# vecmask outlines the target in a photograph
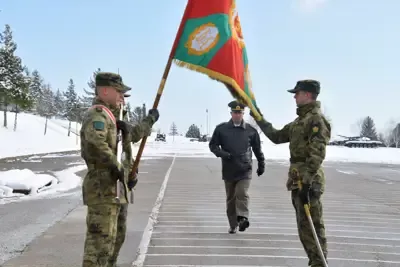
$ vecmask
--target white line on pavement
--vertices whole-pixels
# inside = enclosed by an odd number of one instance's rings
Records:
[[[267,255],[248,255],[226,254],[170,254],[164,253],[166,254],[161,254],[157,253],[153,254],[148,253],[147,256],[158,257],[167,257],[165,256],[172,257],[226,257],[244,257],[248,259],[251,258],[273,258],[296,259],[308,259],[308,257],[302,256],[289,256]],[[396,264],[400,264],[400,261],[391,261],[381,260],[377,261],[376,259],[370,260],[372,259],[367,259],[345,258],[329,258],[329,261],[343,261],[360,262],[389,263]]]
[[[297,243],[300,241],[297,239],[290,240],[278,239],[253,239],[245,238],[247,239],[239,238],[197,238],[190,237],[186,238],[182,237],[153,237],[152,240],[177,240],[200,241],[237,241],[244,242],[242,241],[251,242],[265,242],[269,243],[272,242],[293,243]],[[342,242],[337,242],[329,241],[329,244],[345,245],[354,246],[368,246],[375,247],[396,248],[400,248],[400,243],[399,245],[379,244],[374,243],[370,244],[366,243]]]
[[[356,239],[377,240],[399,241],[400,241],[400,238],[396,238],[374,237],[357,236],[337,235],[332,235],[328,234],[325,236],[329,237],[342,238]],[[195,231],[153,231],[153,234],[187,234],[191,235],[200,234],[222,234],[222,232],[218,231],[213,232],[209,231],[205,232],[199,231],[193,232]],[[292,234],[290,233],[286,233],[266,232],[247,232],[246,236],[247,235],[270,235],[275,236],[273,235],[284,236],[298,236],[297,232]]]
[[[273,247],[253,246],[249,246],[243,247],[242,245],[234,246],[220,246],[206,245],[202,246],[196,245],[153,245],[155,246],[150,246],[148,247],[157,248],[189,248],[187,249],[196,248],[200,248],[221,249],[239,249],[244,250],[242,249],[263,250],[289,250],[304,251],[304,249],[300,247],[294,248],[296,247]],[[393,255],[400,255],[400,253],[390,252],[378,251],[380,252],[374,251],[364,251],[358,250],[355,252],[359,253],[368,254],[374,254],[374,255],[378,253],[380,254]],[[330,252],[334,251],[337,252],[349,252],[349,250],[335,249],[329,249]],[[239,257],[242,254],[238,254]]]
[[[133,267],[139,267],[143,266],[143,265],[153,232],[154,226],[156,222],[162,202],[169,178],[176,159],[176,153],[173,158],[172,162],[169,168],[166,173],[164,180],[162,184],[158,195],[152,210],[147,224],[142,237],[137,253],[136,260],[132,264]]]

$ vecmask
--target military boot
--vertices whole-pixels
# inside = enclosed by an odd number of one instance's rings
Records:
[[[231,234],[235,234],[237,231],[237,226],[233,227],[230,227],[228,232]]]
[[[247,218],[245,217],[238,217],[238,219],[239,231],[242,232],[246,230],[250,225],[250,224]]]

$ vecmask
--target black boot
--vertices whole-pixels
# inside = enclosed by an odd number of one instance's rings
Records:
[[[230,235],[231,234],[235,234],[237,231],[237,226],[235,227],[230,227],[229,230]]]
[[[247,218],[245,217],[240,217],[242,216],[238,217],[238,219],[239,231],[242,232],[246,230],[250,225],[250,224]]]

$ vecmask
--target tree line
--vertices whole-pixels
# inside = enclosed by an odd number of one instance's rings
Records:
[[[94,80],[95,76],[101,69],[99,68],[93,72],[93,75],[87,84],[89,89],[83,89],[85,94],[81,95],[77,93],[73,78],[69,79],[64,91],[58,87],[55,91],[50,84],[41,75],[37,69],[30,70],[16,53],[18,47],[13,38],[13,33],[10,25],[6,24],[4,29],[0,34],[0,106],[4,114],[3,127],[8,128],[7,111],[15,112],[14,126],[14,131],[17,129],[18,113],[22,111],[28,113],[35,114],[46,118],[44,134],[46,134],[47,126],[47,120],[54,117],[65,119],[69,121],[69,125],[67,135],[69,136],[71,132],[71,122],[82,122],[85,112],[92,104],[95,94],[95,84]],[[142,120],[146,115],[146,104],[132,109],[128,102],[127,107],[129,114],[130,121],[136,123]]]

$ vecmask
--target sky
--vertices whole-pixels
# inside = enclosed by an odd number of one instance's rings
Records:
[[[265,117],[278,129],[296,117],[296,107],[293,95],[287,92],[301,79],[318,79],[321,83],[321,93],[319,97],[324,112],[332,121],[333,134],[356,135],[357,121],[366,116],[372,117],[378,130],[384,130],[392,119],[400,121],[398,106],[400,95],[400,19],[400,1],[394,0],[377,1],[369,0],[237,0],[237,8],[240,18],[248,56],[253,88],[257,103]],[[148,108],[152,107],[171,48],[186,5],[186,0],[151,1],[137,0],[77,0],[61,1],[39,0],[0,0],[0,25],[10,24],[19,49],[16,53],[30,70],[37,69],[54,90],[67,88],[69,79],[73,78],[78,93],[83,94],[82,88],[88,88],[87,83],[96,69],[120,73],[125,83],[133,88],[129,101],[134,107],[145,103]],[[216,125],[230,119],[228,104],[233,98],[224,86],[202,74],[172,65],[159,106],[160,118],[155,127],[168,134],[173,121],[180,132],[184,135],[191,124],[199,125],[203,133],[212,133]],[[248,118],[248,108],[244,117]]]

